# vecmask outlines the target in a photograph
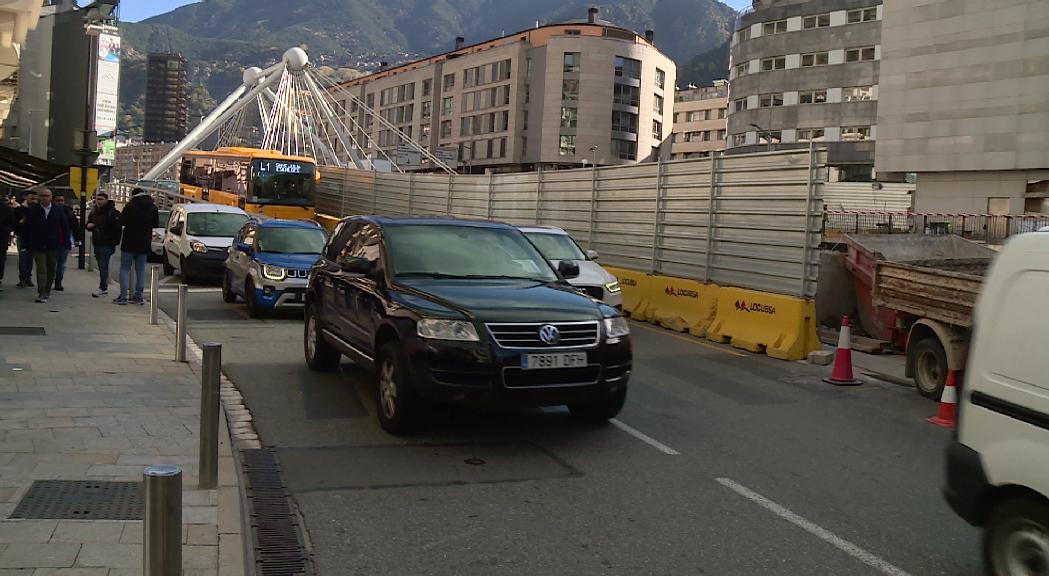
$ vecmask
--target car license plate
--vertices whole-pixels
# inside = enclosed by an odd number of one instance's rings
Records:
[[[522,368],[526,370],[566,368],[583,367],[587,365],[587,353],[556,353],[554,354],[526,354],[522,355]]]

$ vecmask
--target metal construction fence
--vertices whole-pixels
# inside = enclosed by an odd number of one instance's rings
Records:
[[[317,212],[335,216],[358,214],[403,215],[433,215],[496,220],[516,225],[546,225],[564,228],[585,248],[597,250],[607,264],[726,285],[809,298],[815,296],[822,222],[822,175],[827,152],[813,149],[752,154],[612,167],[486,175],[450,175],[385,173],[323,167],[317,197]]]
[[[971,240],[994,244],[999,244],[1009,237],[1021,233],[1036,231],[1044,227],[1049,227],[1049,216],[925,213],[903,212],[852,212],[828,211],[825,228],[827,235],[854,233],[868,233],[955,234]]]

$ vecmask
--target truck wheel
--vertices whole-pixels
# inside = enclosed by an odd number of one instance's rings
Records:
[[[913,345],[909,351],[913,359],[914,378],[919,394],[938,402],[941,398],[943,389],[945,385],[948,368],[946,353],[937,339],[931,338],[925,338]]]
[[[599,399],[583,404],[573,404],[568,406],[572,416],[584,422],[597,423],[601,423],[611,419],[618,415],[624,405],[627,391],[625,384],[619,388],[619,390]]]
[[[421,400],[416,394],[411,384],[407,360],[398,343],[391,342],[384,345],[379,352],[376,394],[376,414],[383,429],[392,435],[403,435],[414,431],[419,424]]]
[[[1049,507],[1042,501],[1033,499],[1019,498],[1005,501],[992,510],[984,530],[983,545],[984,560],[986,573],[990,576],[1031,576],[1049,573]]]
[[[333,371],[338,367],[341,360],[341,354],[324,340],[317,314],[316,307],[311,305],[307,309],[305,313],[304,332],[304,350],[306,362],[310,369],[316,371]]]

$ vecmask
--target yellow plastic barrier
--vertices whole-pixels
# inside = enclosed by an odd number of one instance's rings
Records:
[[[708,328],[714,319],[717,305],[718,287],[714,285],[706,285],[697,281],[658,275],[654,275],[650,277],[651,287],[651,307],[648,314],[649,321],[666,328],[680,332],[687,332],[698,337],[705,336]]]
[[[622,292],[623,310],[636,320],[644,321],[650,319],[649,312],[651,301],[652,281],[651,276],[645,273],[632,270],[606,266],[605,268],[619,280]]]
[[[707,332],[707,338],[713,342],[728,343],[735,347],[754,352],[764,352],[770,357],[786,360],[800,360],[821,347],[816,330],[815,301],[745,289],[720,287],[718,291],[716,315]]]
[[[326,215],[327,214],[316,213],[313,218],[324,227],[329,233],[333,232],[335,227],[341,219],[337,217]]]

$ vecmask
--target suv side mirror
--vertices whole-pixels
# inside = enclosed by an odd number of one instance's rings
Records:
[[[594,261],[598,260],[599,256],[599,253],[595,250],[586,250],[586,255],[588,260]]]
[[[250,245],[246,243],[240,242],[235,245],[236,249],[237,250],[246,254],[250,253],[251,249]]]
[[[345,260],[340,263],[340,269],[344,272],[349,274],[364,275],[370,274],[375,268],[374,262],[363,258],[352,257]]]
[[[561,260],[558,265],[558,271],[564,278],[569,279],[578,277],[580,273],[580,269],[577,262],[568,260]]]

